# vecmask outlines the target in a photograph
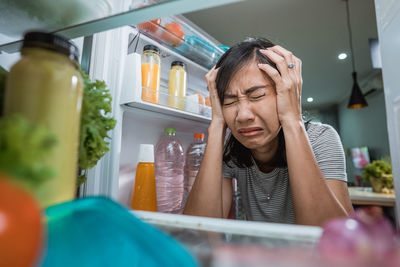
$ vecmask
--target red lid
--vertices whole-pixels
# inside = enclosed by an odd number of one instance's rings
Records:
[[[205,136],[204,133],[195,133],[194,136],[194,138],[199,138],[204,139]]]

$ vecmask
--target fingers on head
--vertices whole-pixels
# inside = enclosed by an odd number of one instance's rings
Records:
[[[209,81],[215,81],[216,78],[218,73],[218,69],[215,68],[215,65],[205,76],[206,80]]]
[[[299,58],[295,57],[294,56],[294,61],[296,73],[298,77],[301,83],[302,75],[302,62]]]
[[[279,71],[282,75],[286,75],[288,73],[288,69],[286,60],[284,56],[274,47],[275,48],[269,48],[265,50],[260,50],[260,52],[267,56],[269,59],[275,63]]]
[[[275,82],[280,78],[280,75],[278,71],[273,67],[268,64],[258,64],[258,67],[262,70]]]
[[[284,58],[286,64],[293,63],[295,63],[294,56],[292,52],[278,45],[275,46],[271,48],[270,49]]]

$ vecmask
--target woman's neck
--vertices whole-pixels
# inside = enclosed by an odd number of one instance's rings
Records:
[[[260,170],[267,173],[273,170],[274,168],[275,167],[269,165],[269,163],[274,157],[277,152],[279,144],[279,139],[277,136],[276,138],[266,145],[260,148],[251,150],[252,155]]]

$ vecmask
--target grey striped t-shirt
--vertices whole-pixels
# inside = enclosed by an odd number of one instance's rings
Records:
[[[223,163],[223,177],[228,178],[236,178],[239,190],[241,194],[243,207],[245,211],[247,220],[272,222],[281,223],[295,223],[295,218],[291,192],[290,192],[288,168],[276,168],[272,171],[268,173],[261,172],[253,160],[253,166],[249,168],[239,168],[233,162],[229,163],[230,167]],[[334,179],[347,181],[345,161],[344,153],[340,138],[335,129],[328,125],[324,124],[311,122],[308,126],[307,132],[310,143],[315,155],[316,159],[323,174],[326,179]]]

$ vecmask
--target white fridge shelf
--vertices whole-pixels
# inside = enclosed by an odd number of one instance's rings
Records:
[[[192,113],[160,105],[142,101],[138,101],[136,102],[132,102],[125,104],[126,110],[132,110],[132,112],[135,108],[154,112],[162,114],[171,116],[177,118],[181,118],[199,122],[203,123],[207,123],[207,124],[211,122],[211,118],[205,116]]]
[[[307,243],[314,246],[318,241],[322,233],[322,227],[272,223],[249,221],[234,220],[184,215],[171,214],[156,212],[151,212],[132,210],[130,211],[140,219],[155,226],[165,226],[186,229],[188,229],[224,233],[261,237],[285,240],[296,242]]]
[[[210,123],[211,119],[211,107],[198,103],[198,95],[194,95],[187,97],[179,97],[170,95],[162,91],[156,92],[151,89],[143,87],[142,90],[148,93],[146,94],[155,97],[157,93],[157,102],[155,103],[143,101],[141,97],[141,92],[136,92],[136,97],[134,97],[132,102],[125,103],[125,106],[129,108],[137,108],[149,111],[155,112],[174,117],[178,118],[182,118],[190,120],[197,121],[203,123]]]

